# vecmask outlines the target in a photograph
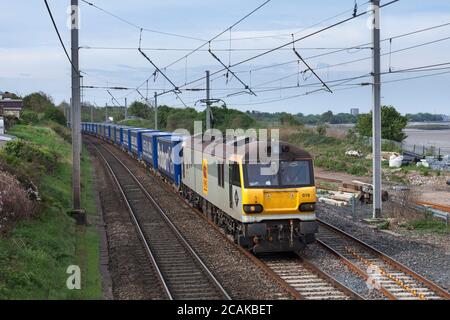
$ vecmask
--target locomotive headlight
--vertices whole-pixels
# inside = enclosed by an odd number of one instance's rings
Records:
[[[304,203],[299,206],[299,211],[304,212],[308,212],[315,211],[315,203]]]
[[[243,208],[245,213],[250,214],[255,213],[259,213],[263,212],[263,206],[259,204],[256,204],[252,205],[244,205]]]

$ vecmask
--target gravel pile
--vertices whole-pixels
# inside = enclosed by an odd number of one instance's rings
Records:
[[[234,244],[225,240],[220,232],[211,226],[173,193],[167,190],[167,186],[158,178],[151,175],[147,170],[140,166],[135,161],[112,146],[107,146],[113,153],[127,165],[163,209],[204,262],[233,299],[248,299],[257,300],[280,299],[291,299],[291,295],[270,277],[248,257],[241,252]]]

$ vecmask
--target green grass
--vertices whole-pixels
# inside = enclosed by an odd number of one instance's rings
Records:
[[[410,229],[413,229],[420,232],[426,233],[441,234],[441,235],[448,234],[450,233],[450,226],[446,226],[445,222],[429,217],[426,218],[417,220],[416,220],[409,223],[407,227]]]
[[[94,225],[83,227],[77,227],[73,219],[66,214],[71,209],[71,146],[59,135],[49,128],[17,125],[8,132],[30,142],[47,148],[58,155],[58,163],[56,169],[49,174],[39,174],[36,182],[43,200],[35,217],[27,221],[22,221],[17,224],[8,235],[0,239],[0,299],[96,299],[101,298],[101,283],[99,269],[99,239]],[[92,167],[86,151],[83,150],[81,170],[82,174],[82,203],[89,216],[93,216],[96,211],[96,206],[93,189]],[[82,290],[69,290],[66,286],[67,277],[66,270],[69,265],[78,265],[81,269]]]
[[[342,139],[320,135],[316,132],[303,128],[299,128],[297,132],[289,135],[287,141],[305,149],[313,155],[315,166],[323,168],[332,171],[345,172],[349,174],[361,176],[367,175],[370,171],[372,162],[364,158],[356,158],[345,155],[346,151],[351,150],[358,150],[366,154],[371,150],[366,146],[365,146],[359,141],[347,139]]]

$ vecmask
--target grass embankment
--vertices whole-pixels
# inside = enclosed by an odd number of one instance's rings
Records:
[[[315,166],[331,171],[342,172],[357,176],[368,176],[372,174],[372,159],[367,159],[366,156],[372,153],[372,150],[365,140],[351,134],[337,137],[329,136],[324,133],[318,133],[315,129],[299,126],[282,128],[280,133],[282,140],[292,143],[310,152],[313,156]],[[408,175],[413,173],[425,176],[440,176],[440,172],[428,168],[411,165],[398,168],[389,168],[389,161],[383,161],[382,165],[383,171],[383,180],[401,183],[408,183]],[[401,151],[397,146],[392,143],[382,143],[382,151],[400,153]],[[350,150],[355,150],[360,152],[364,155],[360,158],[344,154]]]
[[[314,165],[332,171],[345,172],[354,175],[366,175],[371,169],[371,165],[372,161],[364,158],[357,158],[345,155],[346,151],[351,150],[357,150],[362,152],[366,155],[370,152],[370,148],[361,141],[356,138],[339,138],[331,137],[318,133],[314,130],[303,127],[295,127],[291,128],[285,128],[281,130],[281,139],[303,148],[312,154],[314,158]]]
[[[79,227],[67,214],[71,207],[71,147],[69,142],[70,132],[63,127],[53,124],[46,124],[37,126],[29,126],[17,125],[8,132],[23,140],[22,144],[5,150],[0,154],[3,162],[18,173],[31,179],[38,187],[42,199],[33,218],[17,222],[7,234],[0,238],[0,299],[101,299],[101,283],[99,269],[99,241],[95,226]],[[82,174],[82,203],[89,216],[95,214],[96,207],[93,189],[92,167],[87,152],[83,150],[81,170]],[[81,290],[70,290],[66,288],[67,268],[71,265],[78,265],[81,269]]]
[[[415,230],[422,233],[429,233],[443,235],[450,234],[450,226],[446,225],[442,220],[437,220],[437,218],[429,217],[425,217],[427,218],[415,220],[409,223],[405,226],[408,230],[409,229]]]

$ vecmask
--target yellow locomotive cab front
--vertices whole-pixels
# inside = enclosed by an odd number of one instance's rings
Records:
[[[246,214],[288,214],[297,214],[300,216],[305,214],[309,214],[315,210],[316,194],[316,188],[312,186],[308,187],[279,189],[259,189],[245,188],[242,190],[243,196],[243,213]],[[258,205],[262,206],[262,211],[258,212],[253,212],[250,207],[245,206],[253,206]]]
[[[281,161],[275,165],[258,163],[252,164],[243,164],[241,169],[243,184],[242,192],[243,202],[243,214],[280,215],[280,214],[299,215],[311,214],[315,211],[316,193],[314,178],[313,164],[311,159],[293,159],[289,161]]]

